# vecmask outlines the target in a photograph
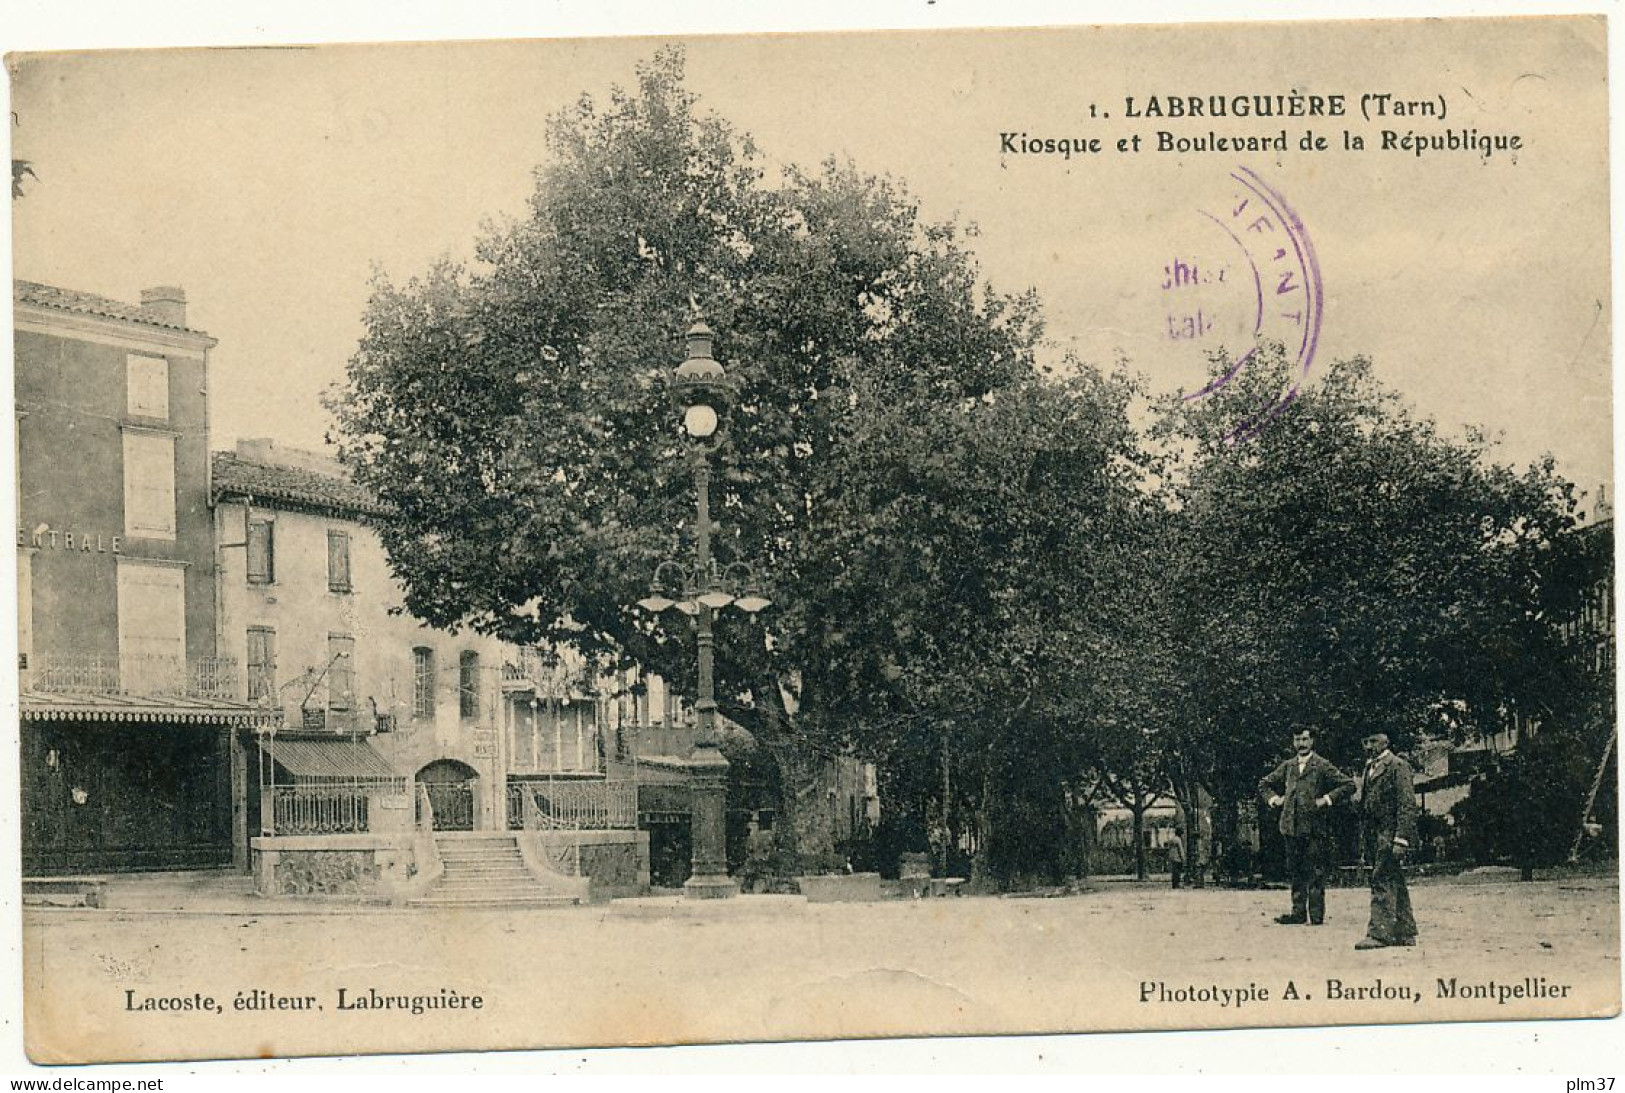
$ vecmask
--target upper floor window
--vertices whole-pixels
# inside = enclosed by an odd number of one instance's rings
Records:
[[[351,592],[350,537],[348,532],[329,530],[327,534],[328,558],[328,586],[331,591],[340,592]]]
[[[275,583],[275,520],[263,518],[252,519],[247,524],[246,546],[247,556],[247,579],[249,583],[262,584]]]
[[[263,699],[276,700],[275,630],[265,627],[250,627],[247,632],[247,651],[248,701],[253,702]]]
[[[169,418],[169,370],[167,358],[129,353],[127,357],[127,412],[131,415],[165,419]]]
[[[459,663],[459,716],[466,719],[476,719],[479,714],[479,657],[475,651],[465,651],[460,654]]]
[[[354,662],[355,642],[353,636],[342,634],[330,634],[328,638],[328,709],[335,711],[345,711],[354,707]]]
[[[173,434],[127,429],[123,431],[125,531],[131,537],[173,539],[176,533],[175,440]]]
[[[186,683],[186,639],[185,572],[182,566],[143,562],[132,558],[123,558],[117,569],[117,618],[121,689],[135,694],[174,694]]]
[[[413,649],[413,716],[417,718],[433,718],[435,713],[435,670],[433,650],[425,647],[418,647]]]

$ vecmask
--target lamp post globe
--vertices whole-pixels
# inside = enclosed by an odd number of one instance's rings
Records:
[[[703,440],[712,437],[720,424],[716,410],[707,403],[700,402],[689,405],[684,415],[684,428],[693,439]]]

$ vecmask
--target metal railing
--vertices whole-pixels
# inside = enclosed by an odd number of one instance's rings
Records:
[[[573,829],[543,811],[535,794],[522,794],[521,799],[523,837],[530,837],[536,860],[546,869],[564,876],[582,876],[579,828]],[[568,843],[560,843],[541,839],[540,832],[549,831],[571,830],[576,833]]]
[[[568,701],[583,700],[590,701],[596,693],[585,665],[567,663],[555,656],[530,647],[519,649],[517,660],[504,663],[501,668],[501,678],[504,686],[535,690],[538,696]]]
[[[507,825],[510,830],[544,828],[576,830],[636,829],[637,823],[637,785],[631,780],[560,781],[550,780],[510,781],[507,786]],[[533,825],[527,820],[534,808],[539,824]]]
[[[364,787],[272,786],[272,828],[275,835],[317,835],[368,832],[368,792]]]
[[[241,682],[238,660],[230,657],[183,658],[150,654],[127,654],[116,658],[86,654],[38,654],[34,659],[30,687],[41,692],[185,697],[229,700],[239,698]]]

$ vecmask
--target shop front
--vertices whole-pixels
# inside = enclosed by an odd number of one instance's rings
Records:
[[[231,867],[233,863],[234,815],[241,799],[234,792],[232,732],[266,717],[265,711],[234,703],[176,698],[151,700],[128,696],[75,696],[24,693],[21,706],[22,857],[24,876]]]

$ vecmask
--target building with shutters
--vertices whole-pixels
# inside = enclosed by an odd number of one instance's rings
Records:
[[[333,459],[256,438],[214,455],[212,473],[219,598],[218,641],[245,664],[240,700],[275,711],[274,732],[263,726],[243,743],[252,783],[246,804],[248,849],[272,846],[266,839],[345,835],[359,848],[375,848],[418,823],[423,795],[438,831],[501,831],[516,825],[522,809],[515,799],[525,784],[606,786],[605,728],[608,705],[599,701],[597,679],[578,658],[552,658],[472,632],[454,633],[426,626],[408,613],[373,522],[389,513]]]
[[[441,823],[474,830],[496,826],[502,781],[495,731],[502,724],[500,670],[510,655],[500,642],[475,634],[453,634],[429,628],[405,612],[380,539],[367,522],[387,513],[368,493],[351,482],[340,464],[324,456],[256,438],[213,457],[213,484],[220,587],[219,639],[246,663],[242,700],[278,710],[276,737],[261,733],[252,760],[262,785],[292,787],[319,762],[331,766],[328,776],[364,781],[372,764],[364,753],[346,749],[346,741],[376,753],[401,779],[431,782]],[[297,818],[262,815],[263,794],[254,793],[248,805],[250,833],[303,830]],[[342,769],[346,753],[354,770]]]
[[[144,290],[139,305],[21,280],[14,284],[17,527],[23,868],[25,876],[230,865],[244,820],[241,809],[247,773],[233,739],[269,721],[267,713],[241,699],[242,663],[216,645],[216,601],[209,477],[209,354],[216,341],[187,325],[185,293],[174,287]]]

